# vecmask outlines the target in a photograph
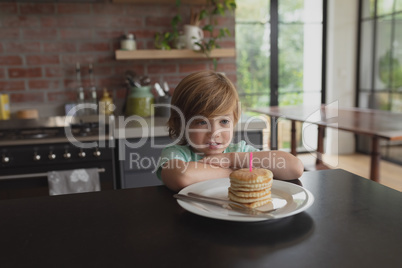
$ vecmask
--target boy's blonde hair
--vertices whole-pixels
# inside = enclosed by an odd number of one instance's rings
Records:
[[[215,116],[233,112],[234,120],[233,124],[236,124],[239,118],[239,109],[238,105],[239,99],[237,91],[232,82],[224,75],[220,73],[208,70],[194,73],[187,76],[181,81],[175,89],[172,99],[171,104],[179,108],[185,118],[185,123],[195,116],[203,116],[207,118],[211,118]],[[181,131],[185,126],[181,126],[181,121],[180,114],[171,107],[171,115],[168,122],[169,132],[169,136],[174,139],[180,136]],[[184,137],[178,143],[182,145],[188,144]]]

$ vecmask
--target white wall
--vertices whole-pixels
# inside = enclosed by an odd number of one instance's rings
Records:
[[[328,104],[335,102],[333,105],[337,105],[340,107],[353,107],[355,103],[356,55],[356,50],[358,34],[357,32],[358,14],[358,0],[328,0],[328,13],[327,17],[328,21],[327,44],[327,76],[326,85],[327,89],[326,102]],[[350,133],[327,128],[326,152],[332,154],[345,154],[355,152],[354,136]]]

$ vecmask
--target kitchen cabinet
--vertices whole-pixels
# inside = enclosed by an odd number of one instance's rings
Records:
[[[160,137],[149,137],[143,146],[137,146],[140,148],[129,148],[134,147],[133,145],[138,144],[141,138],[135,138],[127,139],[125,144],[124,139],[117,140],[117,153],[122,156],[124,155],[124,160],[120,160],[122,158],[118,156],[115,158],[119,160],[117,166],[119,174],[116,178],[120,178],[120,188],[133,188],[151,186],[162,185],[162,182],[156,177],[156,169],[159,158],[164,147],[173,141],[167,136],[162,136]],[[233,141],[237,142],[241,140],[248,140],[250,144],[261,145],[259,146],[254,146],[262,150],[263,138],[262,130],[254,130],[245,132],[241,131],[235,133]],[[152,144],[152,138],[154,144],[159,146],[162,148],[156,148]],[[245,134],[247,135],[247,139],[245,139]]]
[[[120,50],[116,50],[115,53],[116,60],[130,60],[137,59],[135,60],[146,59],[177,59],[204,58],[208,57],[203,53],[187,49],[180,49],[165,50],[151,49],[149,50],[138,50],[130,51]],[[216,49],[212,50],[210,54],[210,58],[226,58],[235,57],[236,53],[235,48],[222,48],[220,49]]]

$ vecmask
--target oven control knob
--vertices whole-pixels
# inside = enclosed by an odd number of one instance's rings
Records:
[[[93,154],[95,157],[100,157],[101,156],[101,152],[97,149],[96,149]]]
[[[85,158],[86,157],[86,153],[85,152],[81,150],[78,154],[79,157],[81,158]]]
[[[71,152],[70,154],[67,150],[63,155],[64,158],[66,159],[70,159],[71,157]]]
[[[9,163],[10,162],[10,158],[5,155],[3,155],[2,158],[2,163]]]
[[[49,159],[52,160],[56,159],[56,154],[55,154],[52,152],[50,152],[48,156]]]
[[[34,153],[33,160],[35,161],[39,161],[41,159],[41,155],[40,155],[36,153]]]

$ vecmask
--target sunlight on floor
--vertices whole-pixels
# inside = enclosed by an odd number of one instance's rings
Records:
[[[324,163],[328,164],[332,168],[340,168],[365,178],[369,178],[370,162],[370,157],[366,155],[360,154],[350,154],[348,155],[324,155],[323,159]],[[384,185],[399,191],[402,191],[402,166],[395,164],[382,160],[380,164],[380,183]],[[315,157],[309,153],[297,155],[301,159],[305,166],[312,166],[315,162]]]

